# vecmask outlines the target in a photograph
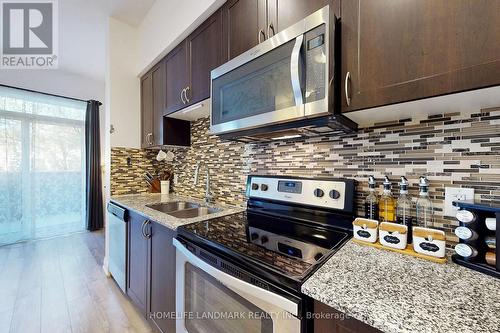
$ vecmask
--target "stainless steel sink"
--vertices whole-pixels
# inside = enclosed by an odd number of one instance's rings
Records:
[[[174,201],[172,202],[167,202],[148,205],[145,205],[148,207],[155,210],[168,214],[172,212],[189,209],[196,208],[200,207],[200,205],[196,203],[190,202],[178,201]]]
[[[204,207],[197,203],[180,201],[175,201],[173,202],[168,202],[146,205],[146,206],[150,208],[167,214],[179,218],[192,218],[202,216],[204,216],[218,212],[219,212],[223,209],[208,207]]]
[[[168,213],[170,215],[179,218],[192,218],[202,216],[204,216],[215,213],[219,212],[223,209],[208,207],[198,207],[196,208],[195,208],[180,210]]]

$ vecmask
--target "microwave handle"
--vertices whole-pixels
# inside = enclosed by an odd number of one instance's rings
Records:
[[[296,105],[298,106],[303,104],[303,97],[300,79],[300,51],[302,47],[303,41],[303,35],[298,35],[300,36],[296,37],[295,44],[292,51],[291,56],[291,64],[290,68],[291,72],[291,80],[294,97]]]

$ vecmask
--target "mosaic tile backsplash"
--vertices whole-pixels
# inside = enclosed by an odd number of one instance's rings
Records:
[[[475,188],[475,200],[500,204],[500,107],[469,114],[453,113],[431,116],[424,119],[409,119],[379,124],[359,130],[357,134],[341,136],[325,136],[298,140],[247,144],[220,140],[208,134],[209,122],[206,118],[192,123],[192,147],[185,149],[174,149],[175,158],[172,163],[165,164],[154,161],[157,151],[116,148],[112,148],[112,194],[147,192],[147,185],[143,179],[144,170],[154,171],[163,168],[170,168],[178,177],[178,182],[173,189],[175,193],[202,198],[205,190],[205,169],[202,170],[199,184],[195,186],[193,180],[194,170],[197,162],[202,161],[208,165],[211,173],[211,187],[215,200],[228,204],[242,205],[245,201],[245,183],[247,174],[268,174],[355,178],[358,182],[358,212],[363,215],[363,198],[368,188],[367,177],[374,174],[380,184],[385,173],[393,180],[393,193],[397,195],[399,176],[405,175],[410,182],[410,193],[414,198],[418,193],[418,177],[425,174],[430,181],[430,192],[435,211],[435,227],[445,230],[450,241],[458,241],[452,230],[457,226],[453,217],[443,217],[444,193],[446,186]],[[127,167],[127,157],[131,157],[131,166]]]

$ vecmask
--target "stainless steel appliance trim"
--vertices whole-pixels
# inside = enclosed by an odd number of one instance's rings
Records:
[[[329,24],[329,4],[309,16],[286,29],[271,37],[249,50],[245,52],[226,63],[211,71],[211,78],[212,80],[231,71],[236,68],[260,56],[308,31],[313,28],[322,24]],[[328,42],[327,38],[324,39]]]
[[[125,292],[126,286],[126,247],[127,227],[126,222],[108,211],[108,227],[111,232],[109,234],[109,261],[108,265],[110,274],[117,283],[121,290]]]
[[[303,106],[305,107],[305,111],[304,113],[305,117],[317,117],[326,115],[330,114],[329,113],[328,99],[327,96],[323,99],[307,103]]]
[[[173,239],[173,244],[176,248],[176,311],[181,313],[185,313],[184,300],[185,263],[188,262],[201,269],[224,285],[252,303],[264,311],[275,315],[281,312],[285,311],[294,316],[275,316],[278,318],[273,318],[274,332],[278,333],[293,332],[300,333],[300,319],[295,318],[298,314],[298,305],[282,296],[263,289],[238,279],[215,268],[194,255],[181,243],[177,239]],[[184,322],[184,320],[177,320],[177,326],[178,332],[186,332]]]
[[[304,105],[297,106],[294,106],[287,108],[243,118],[210,126],[210,134],[219,134],[244,129],[249,129],[259,127],[264,124],[268,125],[277,124],[295,119],[299,119],[304,117]]]
[[[304,36],[300,34],[296,39],[296,41],[292,50],[291,57],[291,63],[290,67],[291,77],[291,82],[295,100],[297,106],[303,104],[303,96],[300,79],[299,73],[300,59],[300,51],[302,47]]]
[[[297,106],[239,119],[219,124],[213,124],[212,109],[212,105],[210,105],[210,134],[221,134],[238,131],[239,130],[257,128],[263,125],[273,125],[308,117],[317,117],[329,114],[328,95],[329,69],[328,71],[328,64],[325,73],[325,84],[326,94],[323,100],[307,103]],[[322,24],[326,24],[325,35],[327,61],[329,61],[329,40],[330,36],[329,27],[329,4],[309,16],[258,45],[215,69],[211,73],[211,90],[213,94],[213,80],[222,75],[256,58],[289,41]]]

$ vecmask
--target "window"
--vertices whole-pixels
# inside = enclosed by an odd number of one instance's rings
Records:
[[[69,99],[4,87],[0,87],[0,245],[36,238],[49,237],[76,231],[84,230],[85,216],[85,157],[84,126],[86,103]]]

